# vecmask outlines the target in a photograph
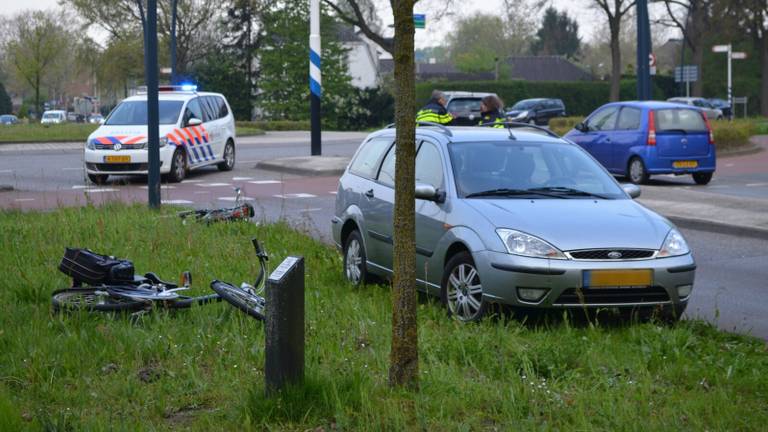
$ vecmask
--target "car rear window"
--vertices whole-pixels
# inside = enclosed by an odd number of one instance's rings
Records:
[[[654,114],[655,126],[657,131],[670,130],[701,131],[707,131],[708,129],[702,114],[698,111],[691,109],[681,109],[676,108],[672,109],[663,109],[655,110]]]
[[[120,103],[110,115],[105,124],[108,125],[146,125],[148,121],[147,116],[147,101],[128,101]],[[180,112],[184,102],[173,100],[159,100],[159,124],[175,124],[179,118]]]
[[[450,112],[462,113],[476,111],[480,111],[480,106],[481,98],[458,98],[456,99],[452,99],[448,104],[447,110]]]

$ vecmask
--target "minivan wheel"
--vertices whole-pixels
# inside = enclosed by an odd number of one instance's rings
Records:
[[[230,171],[234,168],[235,162],[235,148],[234,144],[232,140],[228,140],[225,146],[223,157],[224,160],[217,165],[218,169],[221,171]]]
[[[692,174],[693,179],[697,185],[707,185],[711,180],[713,176],[713,172],[698,172]]]
[[[345,276],[349,282],[356,286],[360,285],[367,281],[368,275],[366,264],[367,257],[361,236],[358,230],[354,230],[349,235],[344,245],[343,254],[344,259],[343,264],[344,272]]]
[[[180,182],[185,178],[187,169],[185,155],[183,151],[178,148],[174,153],[172,158],[171,167],[170,171],[168,175],[168,179],[172,182],[176,183]]]
[[[483,318],[489,307],[488,303],[483,297],[483,288],[478,273],[471,255],[465,251],[455,255],[447,262],[443,275],[441,289],[442,302],[446,305],[449,316],[455,316],[459,321],[466,322],[478,321]]]
[[[109,176],[108,174],[87,174],[90,181],[97,185],[101,185],[105,184]]]
[[[628,177],[631,182],[635,184],[642,184],[647,182],[649,178],[649,175],[643,162],[639,157],[635,157],[630,160],[628,167]]]

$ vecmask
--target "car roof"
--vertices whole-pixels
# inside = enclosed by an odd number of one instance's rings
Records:
[[[195,92],[173,91],[162,91],[158,93],[158,100],[173,100],[186,101],[201,96],[219,96],[223,97],[223,95],[219,93],[207,92]],[[123,100],[125,101],[147,101],[147,94],[142,93],[141,94],[133,95]]]
[[[620,102],[615,102],[604,105],[605,106],[629,106],[639,108],[657,109],[672,108],[682,108],[681,103],[673,101],[622,101]],[[698,109],[697,107],[685,105],[687,109]]]
[[[495,95],[495,93],[481,92],[456,91],[443,91],[444,95],[449,99],[458,98],[480,98],[491,95]]]
[[[506,128],[476,127],[478,126],[452,126],[448,127],[432,126],[419,126],[416,130],[417,137],[429,137],[442,144],[469,142],[507,141],[510,140],[510,129]],[[567,144],[571,144],[567,141],[559,137],[554,137],[533,128],[522,128],[510,128],[515,141]],[[395,137],[396,129],[393,127],[377,131],[368,136],[366,140],[375,137]]]

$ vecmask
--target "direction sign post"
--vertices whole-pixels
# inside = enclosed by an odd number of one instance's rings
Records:
[[[425,29],[426,18],[426,14],[413,14],[414,24],[415,28],[418,29]]]
[[[698,67],[695,65],[685,65],[681,67],[679,66],[675,68],[675,82],[684,82],[686,85],[686,97],[690,97],[690,83],[698,80]]]
[[[734,104],[732,92],[732,60],[746,59],[746,52],[732,52],[732,44],[728,44],[726,45],[716,45],[712,47],[712,51],[716,53],[727,53],[727,95],[729,104],[731,107],[732,114],[734,110],[733,104]]]

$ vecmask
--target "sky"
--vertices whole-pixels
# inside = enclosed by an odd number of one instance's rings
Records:
[[[471,15],[477,12],[491,13],[502,10],[503,0],[456,0],[454,17],[446,17],[437,23],[430,19],[431,15],[429,11],[419,10],[419,2],[413,13],[426,13],[426,29],[417,29],[415,39],[416,48],[421,48],[439,45],[445,40],[445,31],[450,31],[457,18]],[[583,41],[589,41],[597,36],[597,32],[604,28],[603,19],[596,10],[589,7],[591,0],[548,0],[550,4],[560,11],[565,10],[572,17],[576,19],[579,25],[579,32]],[[26,9],[48,9],[58,7],[58,0],[1,0],[0,15],[9,16]],[[383,24],[389,24],[393,21],[389,16],[388,19],[382,18]],[[650,10],[652,19],[655,11]],[[671,32],[670,36],[675,36]]]

